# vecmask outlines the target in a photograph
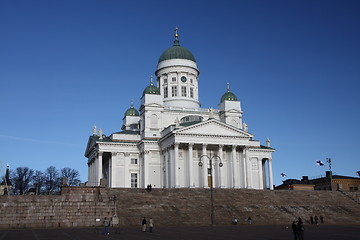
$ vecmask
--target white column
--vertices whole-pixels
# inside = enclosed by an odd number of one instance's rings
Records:
[[[165,169],[164,178],[165,178],[164,181],[165,188],[169,188],[169,168],[168,157],[168,153],[167,148],[163,150],[164,158],[164,166],[165,164],[164,169]]]
[[[263,168],[262,159],[263,158],[259,157],[258,162],[258,171],[259,185],[259,189],[264,189],[263,178]]]
[[[232,169],[233,173],[233,186],[234,188],[238,188],[238,171],[237,167],[238,167],[236,163],[236,147],[237,147],[236,145],[232,145],[232,152],[231,156],[233,165]]]
[[[192,188],[194,187],[193,170],[193,148],[194,144],[193,143],[189,143],[189,148],[188,155],[189,153],[188,161],[189,159],[188,166],[188,170],[189,176],[188,174],[189,180],[188,178],[189,182],[189,187]]]
[[[92,170],[91,183],[90,181],[91,186],[96,186],[96,181],[97,183],[96,178],[96,169],[97,171],[96,165],[96,161],[97,163],[96,157],[94,157],[93,161],[91,165],[92,165]]]
[[[119,186],[122,187],[131,187],[131,175],[129,169],[129,167],[131,163],[130,157],[130,153],[126,152],[128,153],[124,153],[124,176],[121,176],[123,179],[119,182],[123,182],[124,186]],[[140,160],[138,156],[138,164],[140,164]],[[118,180],[119,178],[120,176],[118,176]]]
[[[267,185],[266,184],[266,175],[267,177],[266,171],[265,162],[266,161],[262,160],[262,175],[263,189],[266,189]]]
[[[246,155],[246,178],[247,183],[246,187],[248,188],[252,188],[251,170],[252,165],[251,167],[250,157],[249,148]]]
[[[175,143],[174,146],[174,171],[175,169],[174,174],[174,186],[175,188],[179,188],[180,187],[179,182],[179,174],[178,157],[179,143]]]
[[[206,188],[208,187],[208,169],[209,159],[206,157],[203,157],[200,159],[203,163],[203,187]],[[206,155],[207,156],[207,144],[203,144],[202,147],[202,156]]]
[[[270,190],[274,190],[273,182],[273,178],[272,165],[272,158],[269,158],[268,161],[269,177]]]
[[[246,165],[247,167],[246,162],[246,156],[247,154],[245,146],[243,149],[243,155],[241,160],[242,168],[242,173],[241,171],[242,179],[242,183],[241,187],[246,188],[247,186],[247,172]]]
[[[169,146],[167,149],[167,154],[168,170],[168,175],[167,173],[168,179],[168,188],[172,188],[173,186],[174,167],[173,157],[172,150]]]
[[[225,172],[224,166],[222,167],[220,167],[219,172],[219,181],[218,185],[220,188],[224,188],[225,187],[224,182],[225,182],[224,177],[225,177],[224,170]],[[223,162],[223,146],[225,145],[219,145],[218,155],[220,158],[221,162]]]
[[[148,184],[151,184],[149,179],[149,156],[150,152],[148,151],[144,151],[144,187],[143,185],[144,189]]]
[[[111,183],[110,187],[118,187],[120,186],[116,186],[116,162],[118,158],[119,154],[117,152],[113,152],[111,158],[111,164],[110,164],[111,166],[109,171],[111,171],[111,180],[110,185]],[[124,175],[126,175],[125,172]],[[122,187],[124,187],[123,185]]]
[[[100,182],[103,177],[102,170],[102,154],[104,153],[100,152],[98,154],[98,169],[97,184],[95,185],[100,186]]]

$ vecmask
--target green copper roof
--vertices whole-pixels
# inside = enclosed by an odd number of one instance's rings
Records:
[[[221,102],[226,101],[238,101],[237,97],[236,96],[236,95],[229,91],[228,91],[224,94],[223,95],[221,99]]]
[[[190,60],[196,62],[196,61],[193,55],[189,50],[185,48],[180,46],[179,42],[180,41],[176,39],[173,46],[164,51],[160,57],[158,62],[171,59],[185,59]]]
[[[139,112],[132,106],[125,112],[124,117],[129,116],[139,116]]]
[[[160,95],[160,89],[155,86],[154,86],[151,82],[150,85],[146,87],[144,91],[143,90],[143,95],[147,94],[151,94]]]

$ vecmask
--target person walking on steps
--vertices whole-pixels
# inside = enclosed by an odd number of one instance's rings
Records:
[[[142,221],[142,231],[145,232],[146,232],[146,228],[147,222],[145,216]]]
[[[153,220],[151,217],[149,220],[149,232],[152,232],[153,230]]]
[[[110,224],[110,222],[107,218],[106,216],[103,221],[103,227],[104,225],[103,231],[103,235],[109,235],[109,231],[108,228]]]

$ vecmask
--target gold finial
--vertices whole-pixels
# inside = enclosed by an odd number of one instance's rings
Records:
[[[227,92],[230,92],[230,85],[228,81],[227,84]]]
[[[153,77],[154,76],[150,75],[150,85],[153,85],[153,80],[152,82]]]
[[[179,29],[176,25],[175,30],[175,40],[178,40],[178,35],[179,37],[178,33],[178,29]]]

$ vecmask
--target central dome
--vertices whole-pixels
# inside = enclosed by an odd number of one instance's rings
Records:
[[[190,60],[194,62],[196,62],[196,61],[193,55],[189,50],[185,48],[180,46],[179,42],[180,41],[176,39],[173,46],[164,51],[160,57],[158,62],[159,62],[171,59],[183,59]]]

